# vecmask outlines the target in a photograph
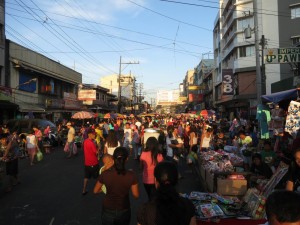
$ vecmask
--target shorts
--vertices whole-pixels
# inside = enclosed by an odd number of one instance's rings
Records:
[[[94,165],[96,166],[85,166],[84,177],[85,178],[89,179],[92,178],[97,179],[99,175],[99,169],[100,169],[99,165]]]

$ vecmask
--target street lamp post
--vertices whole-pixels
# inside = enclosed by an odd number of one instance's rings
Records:
[[[13,97],[14,100],[14,104],[15,102],[16,92],[20,86],[26,85],[32,83],[32,82],[36,82],[37,80],[37,78],[33,78],[29,80],[16,86],[15,89],[14,94],[14,99]]]

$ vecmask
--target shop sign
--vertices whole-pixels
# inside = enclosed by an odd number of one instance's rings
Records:
[[[231,69],[223,69],[222,72],[222,83],[223,95],[233,95],[234,91],[233,84],[234,86],[233,79],[233,70]]]
[[[73,110],[80,110],[82,106],[81,102],[76,100],[69,99],[65,99],[64,102],[65,102],[64,109]]]
[[[205,90],[206,89],[206,85],[204,83],[200,85],[194,85],[188,86],[188,90],[194,91],[195,90]]]
[[[78,93],[78,100],[85,101],[92,100],[96,100],[96,90],[87,90],[83,89],[85,90],[79,90]]]
[[[0,86],[0,100],[2,100],[11,101],[12,95],[12,89],[8,87],[2,86]]]
[[[191,94],[190,92],[189,97],[189,102],[202,102],[203,100],[203,94]]]
[[[66,99],[71,99],[76,100],[77,98],[75,94],[73,93],[64,92],[63,94],[63,98]]]
[[[276,49],[267,49],[264,51],[264,55],[265,63],[270,64],[292,63],[295,63],[300,62],[300,48],[280,48]]]
[[[56,109],[60,109],[64,108],[64,100],[60,99],[46,99],[45,103],[45,107],[47,108]]]
[[[86,100],[88,101],[83,101],[83,104],[86,105],[93,105],[93,100]]]

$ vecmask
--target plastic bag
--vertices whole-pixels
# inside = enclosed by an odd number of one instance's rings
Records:
[[[64,147],[64,152],[69,152],[69,143],[67,141]]]
[[[43,153],[40,151],[38,151],[36,155],[37,159],[37,161],[41,161],[43,158]]]

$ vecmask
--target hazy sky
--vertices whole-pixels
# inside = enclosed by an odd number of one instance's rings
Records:
[[[101,76],[110,75],[119,71],[119,60],[122,55],[122,62],[139,62],[139,64],[127,65],[122,65],[122,73],[127,74],[131,71],[137,78],[137,83],[143,83],[147,98],[156,97],[156,91],[177,89],[188,70],[196,67],[202,57],[207,58],[209,51],[213,52],[212,35],[213,26],[218,10],[218,0],[174,0],[175,2],[155,0],[29,0],[6,0],[6,38],[45,55],[50,58],[76,70],[83,74],[83,83],[90,83],[99,84]]]

